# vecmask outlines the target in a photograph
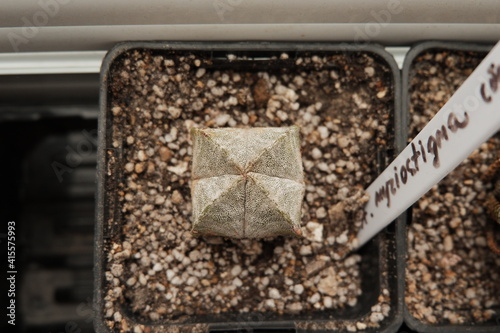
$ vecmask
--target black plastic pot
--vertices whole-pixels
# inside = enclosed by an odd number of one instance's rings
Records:
[[[119,202],[117,201],[116,184],[122,173],[122,147],[113,148],[112,137],[119,133],[119,128],[112,127],[109,90],[112,86],[109,73],[115,61],[128,50],[146,50],[159,54],[174,51],[178,54],[187,53],[217,59],[218,68],[236,68],[226,57],[228,53],[249,57],[245,64],[251,68],[271,68],[278,65],[294,66],[294,57],[299,56],[304,52],[323,54],[339,53],[350,54],[354,57],[358,52],[367,53],[386,65],[392,72],[392,83],[394,91],[394,113],[393,117],[395,142],[383,149],[391,154],[399,152],[404,146],[406,139],[406,131],[400,110],[400,77],[399,70],[394,60],[382,47],[374,45],[358,45],[315,43],[203,43],[199,42],[185,43],[131,42],[118,45],[108,53],[104,61],[101,72],[97,193],[95,245],[95,274],[94,299],[96,312],[95,317],[95,327],[98,332],[112,331],[107,325],[104,317],[105,275],[107,260],[105,240],[119,232],[121,227]],[[377,329],[368,327],[365,332],[396,332],[402,323],[403,269],[403,217],[358,251],[362,257],[361,268],[363,293],[360,297],[356,306],[348,309],[308,314],[279,316],[268,313],[226,314],[203,316],[192,316],[180,323],[141,321],[132,314],[126,304],[122,304],[123,316],[132,323],[136,323],[149,330],[175,331],[242,332],[294,332],[308,330],[303,328],[332,321],[344,325],[343,332],[347,323],[354,323],[370,314],[371,307],[377,303],[383,284],[389,289],[390,314]],[[288,52],[289,60],[280,60],[281,52]],[[380,165],[378,172],[382,171],[384,166]]]
[[[411,121],[410,114],[410,103],[412,71],[413,66],[419,63],[415,60],[425,52],[434,50],[439,51],[451,51],[480,52],[486,54],[491,49],[492,45],[487,45],[447,42],[436,42],[425,42],[412,47],[406,56],[402,72],[402,89],[403,113],[407,120],[408,127]],[[403,308],[404,322],[412,329],[418,332],[433,333],[443,333],[452,332],[456,333],[475,332],[500,332],[500,318],[494,316],[488,321],[481,323],[468,322],[461,324],[432,324],[421,321],[413,316],[408,308],[406,301]],[[412,212],[411,208],[407,213],[409,218],[407,222],[411,224]],[[404,240],[406,249],[408,247],[406,234]],[[498,267],[491,267],[492,270],[498,270]],[[462,180],[457,179],[459,184]],[[409,291],[405,290],[406,294]]]

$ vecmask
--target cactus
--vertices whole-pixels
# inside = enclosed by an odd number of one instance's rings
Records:
[[[205,234],[236,238],[263,238],[281,235],[300,235],[301,207],[305,189],[300,151],[299,127],[293,127],[240,129],[232,128],[208,129],[192,129],[191,133],[193,141],[193,158],[191,191],[193,203],[193,224],[192,233],[200,235]]]

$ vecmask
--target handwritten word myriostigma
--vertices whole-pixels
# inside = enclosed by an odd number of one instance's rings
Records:
[[[440,164],[440,160],[439,155],[440,149],[444,149],[442,142],[449,140],[452,134],[466,127],[469,122],[469,116],[467,112],[464,112],[463,120],[460,120],[454,112],[451,112],[448,117],[447,123],[438,128],[433,135],[429,135],[425,141],[418,140],[418,149],[413,141],[411,144],[412,155],[406,159],[405,163],[398,166],[394,166],[394,177],[386,181],[385,185],[375,192],[375,204],[378,208],[379,203],[385,199],[387,202],[387,207],[390,207],[391,199],[391,195],[396,195],[399,188],[407,183],[410,177],[416,176],[420,170],[419,165],[419,160],[423,163],[431,162],[435,168],[439,168]]]

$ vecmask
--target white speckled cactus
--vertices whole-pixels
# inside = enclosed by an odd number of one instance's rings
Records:
[[[236,129],[232,128],[210,129],[193,129],[191,133],[193,141],[193,158],[191,191],[193,203],[193,233],[215,235],[236,238],[262,238],[275,236],[300,234],[301,206],[304,194],[303,168],[300,152],[299,127]]]

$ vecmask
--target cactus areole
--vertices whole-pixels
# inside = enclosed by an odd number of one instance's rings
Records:
[[[301,207],[305,189],[300,148],[299,129],[296,125],[291,127],[238,129],[234,128],[206,129],[192,129],[193,151],[192,178],[191,190],[193,209],[192,215],[193,225],[192,232],[197,235],[215,235],[234,238],[263,238],[281,235],[300,235]]]

